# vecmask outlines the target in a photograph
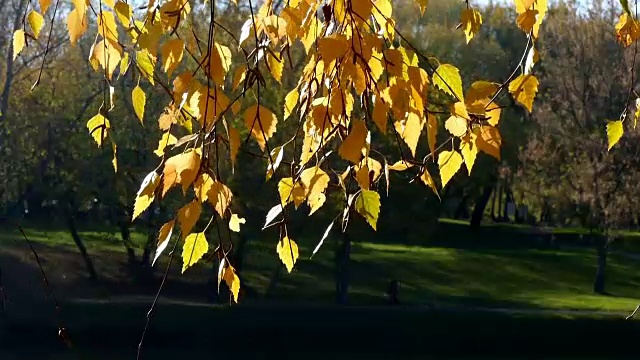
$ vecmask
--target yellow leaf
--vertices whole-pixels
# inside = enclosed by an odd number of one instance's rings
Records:
[[[509,91],[512,95],[515,100],[526,108],[531,113],[533,104],[538,88],[539,83],[537,79],[534,75],[520,75],[509,84]]]
[[[225,214],[231,203],[233,196],[232,192],[226,185],[219,181],[214,181],[212,185],[207,194],[208,200],[214,208],[221,218],[224,218]]]
[[[391,0],[375,0],[375,9],[373,9],[373,15],[377,23],[381,26],[385,24],[387,19],[391,18],[392,14],[393,6],[392,8]]]
[[[76,44],[78,40],[86,31],[88,27],[88,20],[86,14],[86,9],[80,9],[76,7],[73,11],[71,11],[67,17],[67,26],[70,38],[70,41],[72,45]]]
[[[428,142],[429,148],[433,157],[435,158],[436,139],[438,130],[438,125],[436,117],[432,113],[428,113],[427,120],[427,128]]]
[[[473,133],[469,133],[461,139],[460,148],[464,162],[468,171],[469,176],[470,175],[477,156],[478,151],[478,147],[476,143],[477,135]]]
[[[388,120],[387,116],[390,108],[388,104],[383,101],[381,97],[377,97],[375,103],[372,115],[374,122],[380,130],[381,132],[386,134],[386,129]]]
[[[453,136],[460,137],[466,134],[468,127],[468,123],[466,119],[456,116],[451,116],[446,120],[445,125],[445,129],[449,131]]]
[[[144,124],[143,120],[144,116],[146,101],[146,96],[144,92],[138,84],[132,91],[132,102],[134,109],[135,113],[142,124]]]
[[[185,152],[174,156],[168,159],[165,164],[163,172],[163,187],[162,196],[164,196],[173,185],[180,184],[183,186],[183,193],[194,181],[200,167],[201,155],[194,149],[190,149]]]
[[[178,220],[180,224],[181,237],[183,238],[187,236],[191,231],[199,219],[202,211],[202,206],[200,202],[195,200],[179,209],[177,215]]]
[[[406,161],[400,160],[393,164],[394,165],[389,166],[389,170],[398,171],[403,171],[413,167],[413,164],[405,162]]]
[[[429,0],[415,0],[419,7],[422,16],[424,13],[428,5]]]
[[[156,60],[154,56],[149,53],[145,48],[136,52],[136,63],[138,68],[143,76],[153,85],[155,84],[154,75],[154,71]]]
[[[44,25],[44,19],[42,15],[36,11],[32,10],[28,15],[27,19],[32,30],[33,30],[35,38],[37,39]]]
[[[52,0],[39,0],[40,8],[42,14],[45,14],[50,6]]]
[[[274,78],[281,84],[282,84],[282,76],[284,68],[284,62],[282,59],[278,59],[269,53],[268,52],[267,59],[267,63],[270,71]]]
[[[129,59],[129,54],[130,53],[124,52],[122,59],[120,63],[120,66],[118,78],[125,75],[128,70],[130,64]]]
[[[438,162],[442,184],[443,189],[451,179],[458,171],[463,163],[463,159],[461,155],[457,151],[454,150],[450,151],[441,151],[438,157]]]
[[[110,127],[110,123],[108,119],[106,119],[102,114],[98,114],[93,117],[87,122],[87,127],[90,133],[100,148],[102,146],[106,138],[107,138]]]
[[[420,178],[422,182],[426,185],[440,198],[439,194],[437,190],[436,185],[432,177],[428,171],[425,166],[423,173]]]
[[[477,102],[482,101],[493,96],[498,89],[500,85],[495,83],[486,81],[475,81],[468,90],[466,95],[465,102],[468,106],[473,105]]]
[[[534,26],[536,22],[536,18],[538,14],[538,10],[529,9],[519,15],[516,21],[519,28],[523,30],[526,34],[532,31]]]
[[[362,148],[365,146],[368,132],[365,122],[359,119],[353,119],[351,130],[340,146],[338,153],[342,158],[355,164],[359,162],[362,155]]]
[[[227,47],[216,42],[214,47],[211,51],[209,77],[214,81],[216,85],[221,86],[224,84],[224,78],[229,70],[231,63],[232,55],[230,49]]]
[[[606,126],[606,129],[608,141],[608,150],[610,150],[622,137],[624,133],[624,129],[622,121],[617,120],[615,121],[609,121]]]
[[[96,64],[100,64],[105,71],[108,79],[111,80],[113,73],[120,63],[122,58],[123,50],[119,44],[109,39],[102,40],[96,44],[91,48],[90,60],[96,69]]]
[[[424,119],[419,115],[414,112],[408,112],[406,120],[403,125],[403,123],[399,121],[395,122],[396,130],[407,145],[412,154],[415,158],[419,138],[424,127]]]
[[[132,220],[133,221],[146,210],[153,201],[155,197],[155,191],[160,183],[160,179],[155,171],[153,171],[147,175],[143,181],[135,199]]]
[[[280,259],[287,269],[290,274],[299,256],[298,249],[296,242],[292,240],[286,235],[283,239],[278,242],[276,250],[278,255]]]
[[[327,37],[320,38],[318,41],[318,50],[324,60],[325,64],[329,64],[335,60],[344,56],[349,48],[350,43],[344,35],[338,34],[334,34]]]
[[[244,218],[240,218],[237,214],[232,214],[230,219],[229,222],[229,229],[232,231],[236,232],[240,232],[240,225],[246,223],[246,221]]]
[[[618,22],[615,26],[616,35],[617,39],[624,47],[628,47],[640,38],[640,23],[631,16],[624,12],[620,17]]]
[[[268,140],[272,137],[276,130],[277,120],[276,116],[268,109],[263,106],[253,105],[245,111],[245,124],[250,131],[257,142],[261,150],[264,151]]]
[[[181,39],[172,39],[165,42],[162,46],[161,52],[163,61],[163,69],[168,76],[171,76],[171,74],[177,67],[182,60],[183,56],[184,48],[184,41]]]
[[[239,277],[237,275],[235,269],[230,265],[225,268],[223,276],[224,280],[231,292],[233,296],[234,302],[238,302],[239,291],[241,286]]]
[[[167,132],[163,133],[163,135],[160,140],[159,140],[157,149],[153,152],[159,157],[161,157],[164,155],[166,147],[177,143],[177,138],[167,131]]]
[[[380,211],[380,195],[376,192],[371,190],[367,190],[363,189],[358,196],[355,201],[355,209],[367,222],[375,231],[377,227],[377,223]]]
[[[472,9],[467,8],[462,10],[461,15],[461,20],[467,43],[469,43],[474,36],[479,32],[482,21],[482,17],[480,12]]]
[[[158,233],[158,239],[156,251],[152,265],[153,266],[161,254],[166,248],[174,228],[175,220],[171,220],[163,225],[160,229]]]
[[[492,126],[497,126],[499,123],[502,109],[497,106],[498,105],[493,105],[494,107],[487,109],[485,115],[487,118],[487,122]]]
[[[133,12],[131,7],[126,3],[120,0],[115,4],[114,9],[118,17],[121,22],[126,28],[130,28],[130,21],[133,15]]]
[[[307,202],[311,210],[310,215],[322,207],[326,199],[324,193],[330,181],[330,178],[328,174],[317,166],[306,169],[300,174],[300,181],[302,184],[304,190],[304,194],[303,196],[307,198]],[[295,196],[299,194],[294,194],[294,202],[295,200]]]
[[[26,41],[25,32],[21,29],[19,29],[14,32],[13,39],[13,59],[15,60],[20,52],[22,51],[25,45]]]
[[[535,1],[536,0],[515,0],[516,6],[516,11],[519,13],[521,13],[525,11],[531,7]]]
[[[182,256],[183,264],[182,269],[182,273],[184,273],[186,269],[194,265],[198,261],[208,252],[209,246],[204,233],[193,233],[186,237],[184,241]]]
[[[294,185],[293,179],[290,177],[280,179],[278,185],[278,189],[281,200],[282,205],[284,206],[290,202],[293,201],[296,208],[303,203],[306,196],[306,192],[301,182],[296,182]]]
[[[101,11],[98,16],[97,23],[98,32],[104,39],[108,39],[114,42],[118,42],[118,34],[117,27],[115,19],[115,15],[109,11]]]
[[[458,68],[452,65],[448,64],[441,64],[436,70],[432,77],[434,84],[439,88],[446,93],[451,95],[455,97],[460,101],[464,101],[462,82]]]
[[[239,66],[235,71],[232,83],[232,87],[231,90],[234,91],[237,89],[241,82],[245,80],[246,74],[246,67],[244,66]]]
[[[501,137],[498,129],[494,127],[490,126],[484,126],[475,129],[474,132],[477,136],[476,144],[479,150],[484,152],[492,156],[498,160],[502,159],[501,158],[500,151],[501,141]]]
[[[286,95],[285,99],[284,110],[284,120],[285,120],[293,113],[293,109],[294,109],[299,99],[299,92],[297,87],[293,89]]]
[[[208,197],[208,193],[214,184],[214,179],[206,173],[201,173],[196,179],[194,185],[194,192],[197,199],[202,202],[207,201]]]

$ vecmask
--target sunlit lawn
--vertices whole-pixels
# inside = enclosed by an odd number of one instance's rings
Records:
[[[379,305],[384,303],[384,292],[391,278],[401,282],[400,302],[410,305],[432,305],[446,307],[451,305],[592,310],[628,312],[640,302],[640,262],[614,255],[609,257],[607,278],[610,296],[599,296],[592,293],[592,281],[596,268],[596,259],[594,250],[475,249],[412,246],[361,242],[355,243],[352,251],[350,301],[355,304]],[[309,257],[318,239],[299,239],[300,258],[293,272],[289,274],[284,270],[270,296],[270,300],[307,303],[332,303],[334,298],[334,239],[329,238],[318,254],[309,261]],[[275,239],[267,237],[250,241],[244,266],[244,279],[260,294],[264,294],[278,264]],[[109,252],[109,258],[118,258],[113,255],[124,251],[118,231],[106,229],[102,231],[82,231],[81,235],[85,241],[90,255],[98,257]],[[75,246],[69,234],[64,230],[49,231],[27,228],[26,233],[32,241],[74,250]],[[20,244],[19,232],[9,230],[0,235],[0,244]],[[177,276],[196,276],[210,269],[210,265],[197,265],[198,269]],[[134,231],[131,236],[138,246],[146,241],[146,234]]]

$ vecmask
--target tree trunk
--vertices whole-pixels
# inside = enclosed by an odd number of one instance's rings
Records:
[[[476,229],[480,227],[482,220],[484,216],[484,212],[487,206],[492,193],[494,188],[494,184],[493,183],[489,184],[486,184],[480,196],[477,200],[472,213],[470,223],[471,227]]]
[[[605,280],[607,257],[607,240],[605,236],[597,236],[595,239],[595,243],[597,255],[597,270],[594,281],[593,286],[593,291],[597,294],[606,294],[605,287]]]
[[[91,280],[96,280],[98,276],[93,264],[91,257],[89,256],[85,246],[81,238],[78,233],[76,225],[75,220],[74,210],[70,209],[66,210],[66,215],[67,225],[69,230],[76,245],[79,250],[82,257],[84,261]]]
[[[336,303],[340,305],[347,305],[348,303],[349,274],[349,269],[351,246],[351,242],[346,233],[343,233],[343,239],[336,249],[335,259],[336,261]]]

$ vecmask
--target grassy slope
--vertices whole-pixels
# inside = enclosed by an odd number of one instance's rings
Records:
[[[634,308],[640,298],[638,262],[613,255],[609,260],[608,289],[613,295],[608,297],[592,295],[591,284],[596,262],[594,252],[588,249],[566,251],[558,250],[450,248],[364,243],[355,243],[353,250],[351,274],[352,282],[351,299],[354,304],[382,304],[384,291],[389,280],[395,278],[401,282],[400,300],[407,304],[459,305],[596,310],[627,312]],[[301,248],[301,258],[292,274],[283,273],[272,295],[272,299],[292,302],[330,303],[333,299],[333,248],[330,240],[312,260],[307,259],[316,243],[310,241],[299,241]],[[261,239],[250,242],[245,267],[245,278],[261,295],[266,291],[271,277],[278,264],[274,239]],[[101,261],[106,274],[116,273],[115,263],[123,261],[123,248],[115,231],[106,229],[102,231],[83,231],[82,235],[91,254]],[[43,230],[29,228],[25,230],[32,241],[74,251],[73,241],[65,231]],[[211,273],[205,265],[200,265],[183,275],[187,279],[201,281]],[[8,230],[0,234],[0,244],[19,244],[19,232]],[[134,242],[141,244],[146,238],[145,234],[133,232]],[[55,272],[65,267],[65,262],[60,260],[58,266],[52,266]],[[176,274],[180,264],[176,264]]]

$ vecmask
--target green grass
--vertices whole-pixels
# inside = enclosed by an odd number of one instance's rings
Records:
[[[384,304],[384,292],[390,279],[397,279],[401,282],[400,301],[409,305],[513,307],[518,308],[603,311],[623,313],[632,310],[640,301],[640,262],[617,255],[611,255],[608,262],[607,289],[613,296],[600,296],[592,293],[592,281],[596,268],[595,252],[591,249],[573,250],[546,250],[519,248],[483,249],[479,246],[467,248],[430,247],[360,242],[355,242],[352,252],[350,300],[353,304],[368,305]],[[315,257],[309,261],[311,250],[315,247],[317,239],[299,239],[300,258],[293,272],[289,274],[283,271],[270,298],[274,301],[326,304],[334,301],[334,265],[333,261],[335,241],[330,237]],[[261,295],[265,293],[275,269],[279,263],[275,249],[277,240],[267,233],[265,238],[250,240],[244,267],[244,280]],[[104,229],[100,231],[82,231],[81,235],[85,241],[90,254],[97,257],[110,252],[108,261],[125,258],[112,255],[124,251],[119,234],[116,230]],[[32,241],[75,251],[75,245],[67,232],[59,230],[42,230],[27,228],[26,233]],[[176,275],[188,280],[210,275],[209,265],[201,264],[181,275]],[[8,230],[1,235],[0,244],[20,244],[19,232]],[[140,247],[146,239],[146,234],[132,231],[133,241]]]

